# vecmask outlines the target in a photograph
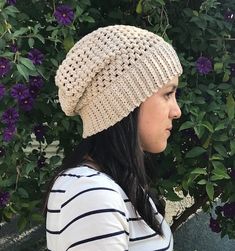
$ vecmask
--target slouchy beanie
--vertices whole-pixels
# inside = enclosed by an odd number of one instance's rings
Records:
[[[58,87],[58,96],[61,107],[67,116],[73,116],[80,115],[83,123],[83,139],[102,131],[112,126],[120,121],[160,88],[167,83],[173,78],[182,74],[182,67],[175,51],[172,46],[161,37],[147,30],[128,25],[111,25],[113,26],[102,27],[88,34],[78,41],[69,51],[56,73],[55,82]]]

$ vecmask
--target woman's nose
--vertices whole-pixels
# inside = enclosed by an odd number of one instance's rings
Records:
[[[181,114],[181,110],[176,100],[173,107],[172,106],[171,117],[174,119],[179,119],[180,118],[182,113]]]

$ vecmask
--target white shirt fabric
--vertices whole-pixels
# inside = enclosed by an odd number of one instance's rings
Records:
[[[152,200],[150,201],[154,209],[158,221],[162,223],[163,237],[154,232],[139,215],[135,213],[134,207],[121,187],[116,183],[107,175],[84,165],[79,167],[73,168],[68,170],[59,176],[54,184],[50,193],[47,208],[46,230],[47,232],[47,248],[51,251],[124,251],[173,251],[173,237],[169,226],[161,215],[157,210]]]

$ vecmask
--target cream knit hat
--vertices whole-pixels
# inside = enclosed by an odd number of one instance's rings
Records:
[[[108,128],[121,120],[155,92],[174,77],[182,74],[182,68],[180,62],[176,53],[172,46],[163,40],[163,38],[151,32],[133,26],[125,25],[114,25],[100,28],[88,34],[81,39],[71,48],[66,57],[58,69],[55,78],[55,82],[59,89],[58,95],[61,106],[66,115],[71,116],[80,115],[83,122],[83,138],[87,137],[102,131]]]

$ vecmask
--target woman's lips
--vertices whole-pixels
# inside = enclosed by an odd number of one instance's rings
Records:
[[[172,126],[171,126],[165,130],[167,131],[167,132],[170,137],[171,134]]]

